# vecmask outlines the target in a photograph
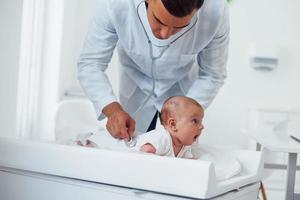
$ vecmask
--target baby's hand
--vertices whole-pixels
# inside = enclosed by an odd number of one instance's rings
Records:
[[[140,147],[140,151],[144,152],[149,153],[155,154],[156,153],[156,149],[155,148],[152,144],[148,143],[145,144]]]

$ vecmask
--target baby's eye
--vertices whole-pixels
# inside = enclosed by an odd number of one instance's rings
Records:
[[[200,122],[196,119],[192,119],[192,123],[194,124],[198,124]]]

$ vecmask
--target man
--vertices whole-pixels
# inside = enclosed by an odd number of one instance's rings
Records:
[[[86,94],[93,103],[99,120],[108,117],[107,128],[111,135],[116,138],[129,139],[136,128],[140,132],[150,131],[155,128],[157,113],[161,108],[163,102],[171,96],[180,95],[189,96],[196,100],[205,108],[210,104],[223,84],[226,74],[226,64],[228,51],[229,33],[229,24],[227,3],[223,0],[165,0],[100,0],[97,4],[95,16],[90,25],[78,65],[78,77]],[[120,65],[120,104],[113,93],[112,88],[105,71],[111,59],[115,47],[117,47]]]

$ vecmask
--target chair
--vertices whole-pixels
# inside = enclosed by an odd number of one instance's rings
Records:
[[[299,151],[300,144],[290,138],[291,130],[299,129],[299,127],[292,127],[293,124],[299,124],[300,120],[300,110],[295,108],[291,109],[285,108],[268,108],[261,107],[257,108],[249,109],[247,123],[245,132],[256,142],[256,150],[264,150],[265,160],[265,168],[264,179],[268,180],[266,185],[271,188],[283,188],[284,179],[286,179],[286,199],[290,199],[293,198],[295,177],[290,177],[289,170],[292,167],[294,173],[295,168],[300,169],[296,164],[289,164],[292,163],[290,159],[292,155],[293,163],[297,158],[297,154]],[[274,170],[271,171],[267,169],[277,169],[276,174]],[[283,169],[287,169],[287,174],[284,173]],[[287,165],[282,163],[289,163]]]
[[[55,116],[55,135],[56,141],[60,142],[65,141],[76,138],[79,133],[96,132],[100,124],[98,120],[92,104],[89,100],[85,99],[73,99],[71,100],[64,100],[60,102],[57,108]]]

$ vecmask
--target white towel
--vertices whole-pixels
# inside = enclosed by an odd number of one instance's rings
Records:
[[[213,163],[215,168],[216,180],[219,181],[223,181],[231,178],[237,175],[241,172],[242,168],[241,164],[240,163],[237,158],[235,151],[230,150],[228,149],[212,147],[210,146],[201,144],[197,144],[192,146],[192,153],[195,157],[196,159],[201,160],[209,161]]]

